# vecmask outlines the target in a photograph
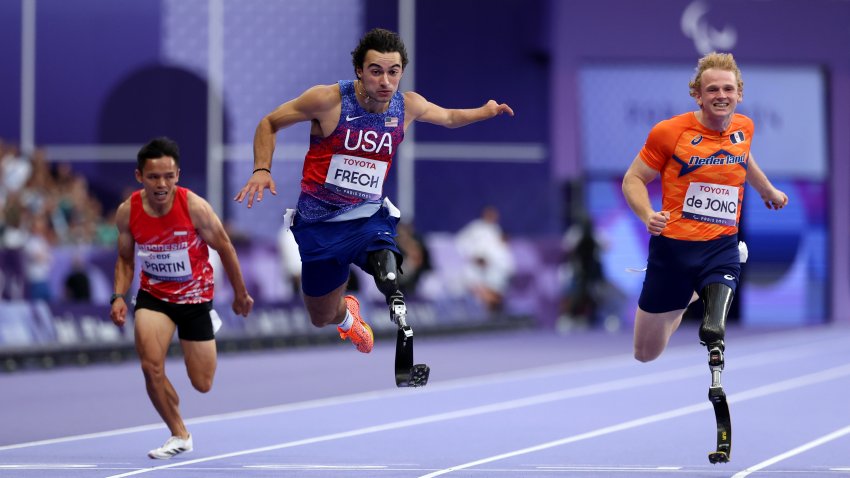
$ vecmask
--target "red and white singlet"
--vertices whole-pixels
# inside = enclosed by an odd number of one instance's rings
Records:
[[[208,245],[198,234],[190,218],[187,199],[188,189],[176,186],[175,198],[170,211],[162,217],[151,217],[143,208],[141,191],[134,192],[131,197],[131,204],[129,228],[137,246],[137,256],[141,265],[140,288],[157,298],[166,302],[180,304],[194,304],[212,301],[214,292],[213,269],[209,261]]]

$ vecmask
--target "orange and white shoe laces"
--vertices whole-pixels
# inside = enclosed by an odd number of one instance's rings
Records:
[[[359,301],[353,296],[349,295],[344,298],[348,310],[354,319],[351,327],[347,332],[338,327],[339,334],[343,340],[350,339],[361,353],[370,353],[374,344],[374,335],[370,327],[362,318],[359,311],[360,310]]]

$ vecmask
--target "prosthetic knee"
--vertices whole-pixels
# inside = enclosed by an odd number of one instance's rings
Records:
[[[398,280],[398,276],[400,272],[397,262],[396,254],[392,251],[388,249],[379,250],[371,252],[368,257],[368,263],[375,282],[378,288],[385,297],[388,305],[390,306],[391,318],[395,323],[405,322],[406,308],[403,295],[400,290]]]

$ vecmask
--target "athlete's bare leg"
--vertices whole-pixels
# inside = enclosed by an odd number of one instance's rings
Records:
[[[155,408],[173,435],[187,439],[189,435],[179,411],[179,398],[174,388],[165,374],[165,360],[176,326],[167,316],[161,313],[146,309],[139,309],[135,314],[135,337],[136,347],[145,379],[147,392]]]
[[[638,308],[635,315],[634,336],[634,357],[641,362],[648,362],[658,358],[665,349],[671,336],[679,326],[686,309],[682,309],[659,313],[650,313]],[[694,293],[690,301],[691,303],[698,299],[698,294]]]
[[[337,325],[343,322],[346,312],[346,306],[344,301],[344,297],[347,287],[347,283],[343,283],[342,285],[325,295],[316,297],[312,296],[304,295],[304,303],[313,325],[317,327],[323,327],[333,324]]]
[[[217,364],[216,345],[215,340],[198,341],[180,340],[184,355],[184,360],[187,370],[188,375],[194,388],[201,393],[206,393],[211,390],[216,369]]]

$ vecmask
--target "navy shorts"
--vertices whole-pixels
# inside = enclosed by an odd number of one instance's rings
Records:
[[[741,271],[737,234],[708,241],[687,241],[667,238],[663,236],[654,236],[650,237],[647,270],[638,304],[641,310],[651,313],[661,313],[687,308],[694,291],[700,292],[706,285],[713,283],[722,283],[728,285],[735,292]]]
[[[299,220],[297,214],[291,230],[298,244],[302,262],[302,289],[306,296],[317,297],[322,296],[334,290],[347,281],[350,273],[350,265],[354,264],[371,274],[368,264],[368,253],[378,250],[387,249],[394,251],[400,261],[401,254],[395,241],[398,217],[392,216],[386,208],[382,207],[373,216],[346,221],[307,223]]]
[[[140,289],[136,296],[134,311],[141,309],[151,310],[165,314],[176,324],[179,338],[183,340],[194,341],[207,341],[215,338],[211,314],[213,307],[213,301],[196,304],[176,304],[160,300],[149,293]]]

